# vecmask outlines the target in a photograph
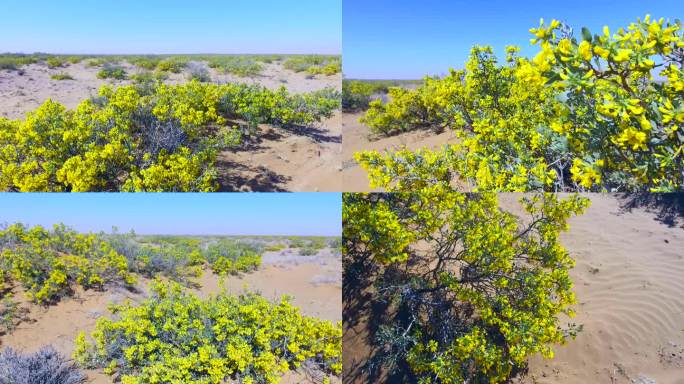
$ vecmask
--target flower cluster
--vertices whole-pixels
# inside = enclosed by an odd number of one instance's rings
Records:
[[[256,294],[234,296],[223,293],[203,300],[183,290],[180,285],[156,281],[152,287],[152,297],[137,306],[126,304],[112,307],[115,318],[100,318],[90,339],[83,333],[77,337],[74,358],[83,366],[104,368],[106,373],[119,375],[123,384],[174,382],[193,383],[222,383],[230,379],[245,383],[277,383],[283,373],[306,362],[314,365],[327,374],[338,375],[341,371],[341,325],[301,315],[285,298],[280,303],[272,303]]]
[[[555,20],[532,29],[533,43],[540,46],[540,52],[531,59],[517,57],[517,47],[508,47],[506,65],[499,65],[490,48],[475,47],[465,68],[440,79],[426,78],[423,85],[413,90],[390,88],[388,103],[373,101],[362,120],[377,134],[392,134],[423,128],[453,128],[459,139],[457,144],[437,150],[403,151],[383,153],[371,151],[357,153],[356,159],[369,173],[372,185],[397,190],[416,185],[440,183],[450,185],[455,177],[479,190],[489,191],[568,190],[632,190],[671,191],[681,189],[684,184],[684,134],[680,131],[684,118],[684,41],[681,24],[647,17],[612,35],[606,27],[601,35],[593,35],[585,28],[579,41],[568,27]]]
[[[256,85],[234,84],[207,84],[194,81],[183,85],[158,84],[150,89],[124,85],[115,89],[106,86],[100,89],[98,98],[83,101],[75,110],[68,110],[58,103],[49,100],[33,112],[28,113],[24,122],[0,118],[0,190],[21,191],[212,191],[218,188],[214,164],[218,151],[238,145],[245,134],[255,134],[258,124],[291,125],[309,125],[331,115],[339,106],[339,94],[330,90],[291,95],[284,88],[274,91]]]
[[[376,358],[389,370],[407,366],[419,383],[505,382],[515,370],[524,366],[528,357],[537,353],[549,358],[553,357],[552,345],[563,342],[578,330],[575,326],[562,327],[559,318],[561,314],[572,316],[571,305],[575,303],[569,271],[575,263],[559,240],[560,233],[568,229],[567,222],[569,218],[584,211],[588,205],[587,199],[574,195],[562,200],[554,194],[527,196],[520,201],[528,217],[522,219],[499,206],[496,194],[463,194],[445,190],[434,189],[421,193],[364,194],[345,194],[343,198],[344,256],[347,261],[381,265],[366,270],[380,271],[369,279],[373,281],[374,300],[392,304],[390,313],[378,318],[387,319],[383,324],[374,324],[378,329],[373,347],[382,355]]]

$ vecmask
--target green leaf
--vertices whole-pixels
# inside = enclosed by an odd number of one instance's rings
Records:
[[[582,30],[582,35],[584,40],[588,42],[592,42],[592,35],[588,28],[587,27],[583,27]]]

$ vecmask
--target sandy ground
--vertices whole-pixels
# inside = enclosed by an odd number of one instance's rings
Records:
[[[246,290],[260,293],[269,299],[280,300],[282,295],[291,296],[293,304],[300,308],[303,314],[318,317],[336,322],[341,320],[341,258],[325,249],[315,256],[296,256],[293,250],[287,249],[280,252],[266,252],[263,256],[263,264],[257,271],[237,277],[229,276],[223,283],[229,292],[238,294]],[[136,288],[140,291],[135,293],[122,289],[118,289],[101,292],[77,290],[75,297],[65,299],[53,306],[43,307],[30,304],[23,300],[21,305],[28,308],[27,320],[23,321],[11,334],[0,336],[0,348],[10,346],[23,352],[33,352],[50,343],[59,351],[68,356],[72,354],[74,347],[74,340],[81,331],[90,332],[94,329],[97,318],[110,315],[106,305],[111,302],[119,303],[129,299],[135,302],[142,301],[147,296],[149,280],[140,278]],[[193,290],[202,297],[220,292],[222,283],[219,276],[206,272],[195,281],[201,285]],[[286,373],[281,383],[285,384],[304,383],[310,382],[303,371]],[[111,378],[98,371],[87,371],[89,383],[100,384],[112,383]]]
[[[684,221],[673,223],[659,211],[650,210],[639,206],[630,210],[626,209],[627,198],[609,195],[591,195],[592,204],[585,214],[570,220],[570,230],[562,236],[562,243],[577,260],[576,267],[571,271],[578,303],[575,307],[578,315],[571,321],[584,327],[575,340],[570,339],[565,346],[554,346],[555,357],[552,361],[533,356],[530,360],[529,373],[515,382],[554,384],[595,383],[626,384],[684,384],[684,268]],[[367,340],[369,334],[363,319],[352,328],[345,324],[344,343],[344,372],[358,373],[359,363],[371,350]],[[513,211],[520,211],[517,202],[519,195],[501,195],[502,206]],[[344,380],[350,383],[364,380]]]
[[[262,135],[257,143],[251,144],[238,151],[227,151],[220,154],[217,163],[222,191],[340,191],[342,186],[340,158],[342,135],[339,113],[315,126],[297,130],[266,126],[260,127]],[[117,86],[131,84],[131,80],[102,80],[95,77],[100,68],[88,67],[84,62],[50,70],[45,64],[33,64],[22,67],[23,75],[16,71],[0,71],[0,116],[12,119],[20,119],[50,98],[73,110],[84,99],[97,95],[100,87],[107,84]],[[297,73],[285,69],[278,63],[264,64],[263,74],[253,78],[245,78],[219,72],[208,67],[213,82],[223,83],[228,82],[256,83],[272,89],[284,86],[291,92],[300,93],[319,90],[329,87],[341,89],[341,75],[326,76],[320,75],[310,78],[303,72]],[[176,74],[170,73],[167,83],[174,84],[186,82],[186,72]],[[75,80],[51,80],[50,76],[62,72],[69,73]],[[129,75],[139,71],[133,66],[122,61]]]
[[[341,114],[337,113],[335,115],[314,127],[292,130],[280,127],[261,126],[260,141],[237,151],[226,151],[219,154],[217,164],[220,173],[219,180],[223,191],[342,191],[341,167],[340,163],[342,135],[340,124]]]
[[[364,113],[343,113],[341,126],[343,134],[342,147],[342,181],[346,192],[364,192],[371,191],[366,172],[352,159],[355,152],[366,150],[392,150],[403,146],[414,150],[425,147],[433,149],[439,148],[448,143],[454,143],[456,139],[455,135],[451,129],[437,135],[431,131],[415,131],[389,137],[369,139],[369,128],[358,121]]]

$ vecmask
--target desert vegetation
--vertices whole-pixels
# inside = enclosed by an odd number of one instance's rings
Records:
[[[546,358],[553,358],[555,345],[564,343],[580,331],[582,327],[562,320],[575,314],[572,305],[576,303],[569,271],[574,265],[573,256],[560,244],[559,235],[568,229],[568,219],[582,213],[589,205],[588,199],[575,195],[562,198],[552,194],[527,195],[519,200],[523,213],[518,215],[502,209],[495,194],[465,194],[443,190],[433,190],[423,193],[343,194],[344,319],[346,328],[368,328],[371,357],[355,366],[345,366],[349,382],[363,381],[439,383],[482,382],[496,383],[507,382],[525,368],[529,357],[540,354]]]
[[[334,119],[340,109],[339,76],[305,74],[283,67],[288,59],[297,59],[315,67],[340,58],[335,56],[299,55],[128,55],[82,56],[5,54],[1,56],[2,70],[0,113],[1,190],[10,191],[208,191],[320,189],[337,190],[335,178],[336,148],[341,141]],[[127,106],[111,104],[112,98],[132,97]],[[61,148],[46,149],[56,137],[61,137]],[[184,174],[174,182],[166,178],[173,173]],[[317,178],[303,178],[313,172]],[[169,106],[158,104],[163,99]],[[34,151],[46,151],[45,156]],[[95,162],[103,164],[94,169]]]
[[[23,120],[0,119],[0,189],[8,191],[213,191],[218,188],[214,163],[218,151],[239,146],[241,142],[257,134],[257,125],[305,126],[330,116],[339,106],[339,99],[334,89],[304,94],[291,94],[283,88],[274,91],[256,85],[236,84],[209,84],[193,81],[183,85],[148,84],[101,88],[98,97],[84,101],[74,110],[68,110],[60,104],[49,100]]]
[[[202,62],[213,68],[217,68],[223,71],[245,77],[255,76],[261,74],[264,64],[270,64],[276,62],[282,62],[284,68],[296,72],[305,72],[311,75],[333,75],[341,72],[341,56],[321,55],[204,55],[197,54],[193,55],[56,55],[41,53],[28,54],[10,53],[0,54],[0,70],[19,70],[26,65],[38,63],[44,63],[50,68],[58,68],[70,64],[75,64],[85,61],[90,67],[102,67],[126,62],[146,70],[153,71],[179,73],[185,69],[191,62]]]
[[[13,369],[11,378],[20,378],[28,383],[57,378],[76,383],[86,382],[85,370],[99,370],[117,382],[130,383],[181,382],[196,383],[219,383],[231,380],[247,383],[277,383],[285,372],[302,368],[326,382],[341,373],[341,324],[302,314],[287,296],[275,301],[250,291],[235,295],[224,288],[207,296],[200,296],[192,290],[198,283],[200,276],[207,273],[219,276],[220,281],[255,272],[262,264],[262,256],[268,247],[284,250],[290,241],[301,241],[303,246],[312,241],[325,244],[340,244],[337,238],[301,237],[145,236],[129,233],[80,233],[61,224],[49,229],[16,223],[4,226],[0,232],[0,276],[3,287],[0,308],[0,336],[12,334],[18,324],[29,327],[27,308],[56,306],[84,291],[150,291],[135,302],[111,302],[109,316],[100,317],[92,330],[85,330],[72,341],[73,362],[49,346],[32,355],[19,354],[7,344],[0,354],[0,370]],[[40,369],[30,371],[31,363]]]
[[[389,87],[386,101],[368,99],[373,90],[369,84],[349,83],[345,96],[347,107],[358,109],[369,108],[361,120],[378,136],[394,135],[413,130],[454,130],[459,142],[435,149],[358,152],[355,158],[368,173],[371,186],[399,191],[418,190],[428,185],[466,184],[478,191],[679,191],[684,181],[684,137],[681,132],[683,96],[684,43],[681,22],[646,17],[614,32],[605,27],[599,34],[584,28],[578,34],[569,26],[555,20],[531,29],[533,44],[540,48],[532,59],[518,56],[519,47],[508,47],[505,62],[500,63],[489,47],[474,47],[464,69],[452,71],[444,78],[426,78],[418,88]]]

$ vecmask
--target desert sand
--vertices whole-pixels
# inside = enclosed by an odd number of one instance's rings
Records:
[[[366,150],[375,150],[379,151],[394,150],[400,147],[406,147],[413,150],[424,148],[436,149],[448,143],[454,143],[456,139],[454,132],[450,130],[437,134],[432,131],[416,131],[399,134],[394,136],[378,138],[370,136],[369,128],[358,121],[364,113],[343,113],[341,125],[343,134],[342,147],[342,181],[346,192],[359,192],[380,191],[376,189],[370,189],[367,174],[356,162],[353,157],[354,153]]]
[[[260,127],[261,133],[257,142],[247,144],[237,151],[226,151],[218,155],[217,163],[221,191],[340,191],[342,186],[340,159],[342,136],[339,113],[313,126],[296,130],[264,125]],[[100,68],[86,66],[86,61],[76,64],[70,64],[61,68],[50,69],[42,62],[21,67],[22,71],[12,71],[0,70],[0,116],[12,119],[23,119],[26,113],[38,107],[48,98],[61,103],[71,110],[83,100],[97,95],[99,88],[104,85],[120,86],[132,84],[132,80],[103,80],[95,77]],[[246,78],[208,68],[212,81],[217,83],[236,82],[261,85],[271,89],[277,89],[283,86],[289,91],[295,93],[310,92],[332,87],[339,90],[341,86],[341,74],[327,76],[323,75],[309,76],[304,72],[297,73],[283,68],[279,62],[264,64],[264,71],[258,76]],[[171,73],[165,83],[176,84],[187,82],[187,72]],[[50,75],[68,72],[75,80],[51,80]],[[120,62],[129,75],[139,71],[136,67],[126,62]]]
[[[572,322],[583,325],[583,329],[574,340],[569,339],[565,346],[554,346],[555,358],[551,360],[535,357],[530,360],[528,374],[515,380],[520,383],[571,384],[579,383],[644,384],[684,384],[684,265],[684,196],[659,198],[660,202],[654,203],[654,197],[621,196],[592,194],[588,196],[593,202],[585,214],[571,219],[569,232],[562,234],[562,242],[577,262],[571,272],[578,304],[574,307],[578,315],[572,319],[562,319],[561,323]],[[359,322],[350,327],[345,316],[344,345],[344,372],[357,378],[344,380],[349,383],[362,383],[358,364],[372,352],[368,340],[368,330],[363,317],[356,317]],[[516,213],[521,212],[517,201],[521,195],[501,195],[500,200],[504,208]],[[345,296],[345,309],[349,302]]]
[[[260,293],[265,297],[272,300],[280,300],[283,294],[290,296],[293,302],[305,315],[318,317],[335,322],[341,321],[341,257],[325,249],[315,256],[296,256],[297,250],[287,249],[279,252],[265,252],[262,258],[262,266],[255,272],[238,276],[227,276],[224,283],[229,293],[237,294],[247,291]],[[22,352],[34,352],[46,345],[51,344],[60,352],[67,356],[73,354],[75,337],[82,331],[89,333],[94,329],[97,318],[110,315],[106,305],[111,302],[120,303],[130,299],[133,303],[143,301],[148,296],[148,280],[138,276],[137,293],[122,289],[109,290],[102,292],[77,290],[75,297],[64,299],[55,305],[44,307],[31,304],[25,300],[20,300],[21,306],[28,309],[27,318],[10,334],[0,336],[0,348],[9,346]],[[221,278],[208,270],[195,281],[200,285],[190,289],[202,297],[218,293],[221,289]],[[288,384],[311,382],[304,371],[300,371],[286,373],[281,383]],[[90,383],[99,384],[111,384],[113,379],[99,371],[86,371]],[[21,299],[21,292],[17,292],[17,298]]]

